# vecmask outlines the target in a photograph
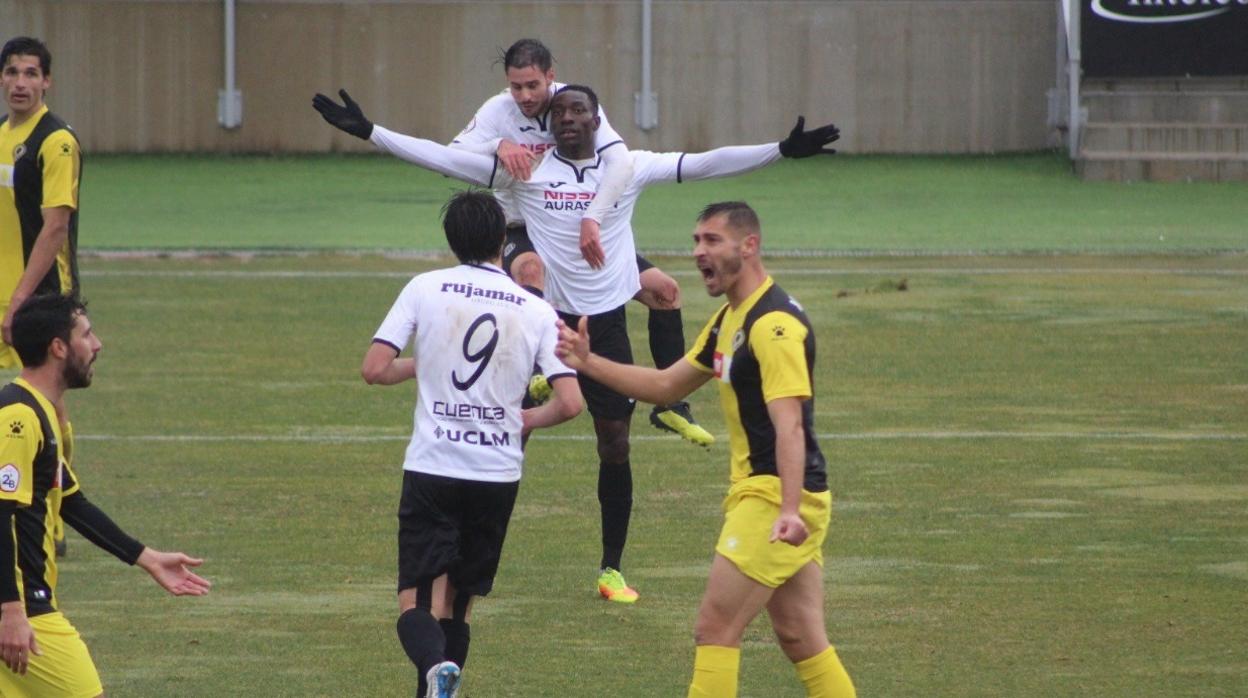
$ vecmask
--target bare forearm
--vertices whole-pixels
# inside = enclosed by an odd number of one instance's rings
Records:
[[[11,298],[11,302],[20,302],[31,295],[55,263],[57,255],[65,244],[68,237],[68,221],[52,220],[50,216],[45,216],[45,222],[32,249],[24,270]]]
[[[800,503],[805,470],[805,446],[803,429],[799,426],[783,434],[777,432],[776,443],[776,458],[778,474],[781,480],[781,492],[782,496],[781,511],[787,513],[797,513]]]
[[[373,385],[394,385],[415,378],[415,360],[411,357],[397,358],[385,365],[381,371],[373,374],[365,374],[366,382]]]
[[[553,379],[552,384],[554,391],[553,399],[542,405],[524,410],[523,417],[525,431],[555,426],[570,420],[577,416],[583,408],[583,398],[573,375],[565,375]]]
[[[618,363],[591,353],[585,363],[579,370],[595,380],[626,396],[652,404],[667,405],[678,401],[687,394],[671,381],[665,372],[654,368]]]

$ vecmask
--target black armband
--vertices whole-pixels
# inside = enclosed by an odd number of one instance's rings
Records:
[[[17,543],[15,531],[15,517],[18,504],[12,500],[0,500],[0,603],[16,601],[21,599],[17,583],[16,571],[18,566],[17,551]]]
[[[128,535],[101,510],[92,503],[79,491],[64,498],[61,505],[61,515],[64,521],[95,545],[112,554],[125,563],[131,565],[135,564],[145,546]]]

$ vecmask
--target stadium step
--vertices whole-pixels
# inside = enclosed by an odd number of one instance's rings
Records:
[[[1196,123],[1212,124],[1248,122],[1248,88],[1236,90],[1190,90],[1176,89],[1170,92],[1151,90],[1084,90],[1080,100],[1087,111],[1089,122],[1111,122],[1116,121],[1145,122]]]
[[[1089,123],[1119,122],[1124,123],[1226,124],[1248,123],[1248,77],[1226,77],[1221,78],[1146,78],[1084,80],[1081,96],[1082,105],[1087,109]]]
[[[1098,79],[1084,82],[1081,100],[1087,115],[1075,168],[1083,179],[1122,181],[1248,181],[1248,76],[1219,78]]]
[[[1135,151],[1085,151],[1076,162],[1076,172],[1085,180],[1108,181],[1248,181],[1248,153],[1242,152],[1234,153]]]
[[[1248,153],[1248,122],[1215,124],[1184,122],[1163,123],[1133,122],[1092,122],[1085,125],[1083,135],[1083,147],[1088,151],[1211,153]]]

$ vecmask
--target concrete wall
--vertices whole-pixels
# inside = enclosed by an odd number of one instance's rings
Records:
[[[0,0],[0,35],[32,34],[47,40],[55,58],[49,103],[77,129],[90,151],[319,151],[364,149],[363,144],[330,129],[309,106],[312,93],[346,87],[374,121],[413,134],[446,141],[460,129],[483,100],[505,87],[501,67],[492,63],[498,49],[525,35],[540,38],[553,49],[559,79],[595,86],[615,126],[634,148],[673,150],[778,140],[800,112],[814,123],[836,122],[842,129],[842,152],[989,152],[1045,148],[1045,91],[1055,82],[1055,3],[1051,0],[702,0],[654,2],[654,79],[659,98],[659,128],[644,133],[633,124],[633,94],[640,89],[641,1],[447,2],[404,0],[237,1],[238,83],[244,94],[243,126],[230,132],[216,124],[217,94],[223,83],[223,3],[218,0]]]

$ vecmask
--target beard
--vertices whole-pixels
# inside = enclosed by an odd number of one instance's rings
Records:
[[[62,371],[62,377],[67,389],[74,389],[85,388],[90,385],[92,380],[91,361],[79,362],[78,358],[75,354],[71,353]]]

